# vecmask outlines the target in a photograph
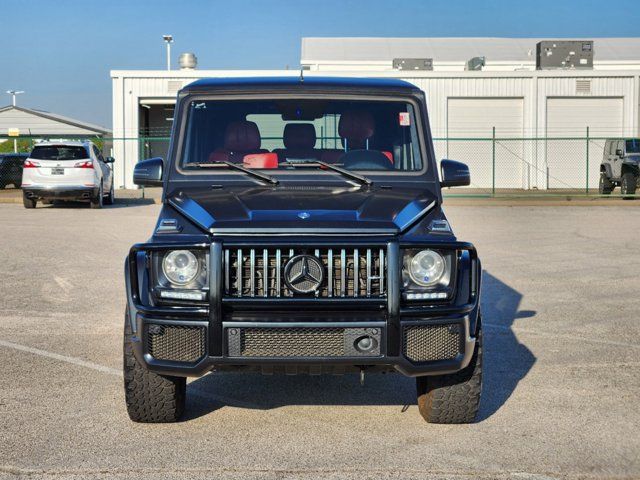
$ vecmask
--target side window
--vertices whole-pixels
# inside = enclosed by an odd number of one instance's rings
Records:
[[[94,154],[99,161],[104,162],[104,159],[101,153],[95,145],[92,147],[93,149]]]

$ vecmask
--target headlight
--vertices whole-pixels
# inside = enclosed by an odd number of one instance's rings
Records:
[[[453,283],[456,261],[456,251],[421,249],[404,250],[403,268],[402,272],[403,282],[403,290],[402,295],[405,300],[445,300],[451,297],[453,290]]]
[[[409,274],[412,280],[418,285],[426,287],[432,286],[438,283],[442,277],[445,271],[445,260],[440,254],[432,250],[422,250],[413,256],[409,264]]]
[[[164,274],[171,283],[178,285],[186,285],[193,281],[199,273],[200,265],[197,258],[191,251],[185,250],[174,250],[165,255],[162,264],[162,269]]]
[[[160,251],[153,252],[151,256],[151,271],[152,291],[155,298],[162,302],[178,303],[192,301],[206,301],[208,294],[208,270],[209,256],[207,250],[195,248],[188,250],[184,249]]]

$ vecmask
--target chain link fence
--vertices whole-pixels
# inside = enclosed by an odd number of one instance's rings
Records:
[[[471,175],[471,186],[467,188],[446,189],[445,196],[540,196],[566,195],[597,196],[601,162],[607,137],[574,137],[506,138],[493,136],[482,138],[434,138],[434,148],[437,159],[449,158],[463,162],[469,166]],[[116,177],[128,178],[132,172],[131,166],[122,165],[117,152],[128,152],[127,157],[130,162],[133,155],[140,159],[155,157],[165,157],[169,146],[169,136],[165,133],[127,138],[91,138],[106,156],[116,156]],[[0,188],[5,189],[19,188],[21,177],[21,166],[24,158],[13,154],[13,138],[0,136]],[[333,136],[318,136],[315,148],[340,148],[340,138]],[[40,138],[20,137],[16,142],[17,150],[27,153]],[[263,139],[263,147],[280,144],[281,138],[269,137]],[[620,189],[615,189],[612,195],[620,195]],[[125,183],[122,179],[117,185]]]

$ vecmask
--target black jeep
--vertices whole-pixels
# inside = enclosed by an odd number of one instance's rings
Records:
[[[153,158],[137,164],[133,179],[138,185],[163,186],[162,210],[150,241],[132,246],[125,267],[128,302],[125,319],[124,370],[127,409],[132,420],[143,422],[169,422],[179,419],[185,407],[186,376],[199,376],[211,371],[323,374],[397,372],[416,378],[419,410],[426,421],[440,423],[472,423],[478,410],[481,388],[482,338],[479,306],[481,266],[473,244],[457,241],[443,213],[441,187],[469,185],[469,170],[464,164],[442,159],[439,178],[423,91],[398,79],[288,78],[202,79],[184,88],[178,95],[168,159]]]
[[[633,139],[606,139],[600,170],[599,195],[608,195],[619,185],[623,196],[628,199],[634,197],[640,178],[640,138]]]

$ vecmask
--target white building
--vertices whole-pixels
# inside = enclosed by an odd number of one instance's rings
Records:
[[[599,161],[602,155],[603,136],[639,136],[640,70],[640,38],[612,39],[594,39],[594,67],[589,70],[535,70],[535,50],[538,39],[473,39],[303,38],[301,63],[307,75],[328,75],[402,78],[420,87],[426,94],[438,158],[454,158],[467,162],[471,169],[473,186],[484,188],[583,188],[587,182],[592,187],[597,186]],[[113,93],[113,127],[117,185],[132,188],[132,168],[142,156],[164,155],[176,93],[183,86],[198,78],[243,76],[300,75],[298,71],[232,71],[191,69],[170,71],[112,71]],[[393,70],[392,63],[395,58],[433,58],[433,70]],[[464,71],[467,60],[478,55],[486,58],[482,71]],[[564,140],[527,140],[557,136]],[[492,138],[495,130],[497,141],[477,139]],[[586,142],[587,126],[592,141]]]

